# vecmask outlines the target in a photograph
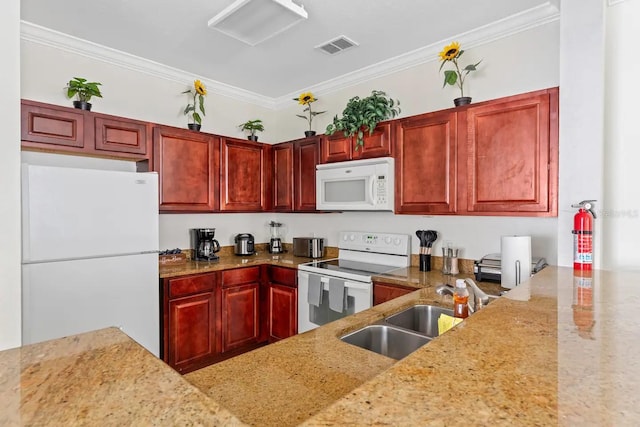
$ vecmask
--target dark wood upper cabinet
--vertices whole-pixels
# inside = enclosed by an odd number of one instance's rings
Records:
[[[23,147],[32,148],[52,148],[67,151],[74,151],[79,148],[83,148],[86,140],[92,141],[91,135],[85,135],[85,111],[24,100],[23,99],[21,111],[21,138]],[[49,144],[49,147],[41,144]]]
[[[456,213],[457,112],[446,111],[438,113],[431,113],[400,120],[395,124],[396,155],[395,176],[396,194],[395,209],[397,213]]]
[[[274,203],[273,207],[275,211],[300,212],[316,211],[316,187],[315,183],[316,167],[319,163],[320,153],[320,137],[316,136],[279,144],[273,146],[274,188],[273,186]]]
[[[112,157],[138,161],[150,160],[151,146],[150,123],[71,108],[46,104],[33,101],[23,100],[21,108],[21,132],[22,148],[29,150],[39,150],[62,153],[104,157]]]
[[[102,151],[117,152],[145,155],[150,147],[150,139],[149,123],[126,119],[114,118],[102,115],[94,115],[95,148]]]
[[[371,135],[366,130],[363,140],[363,146],[356,147],[356,137],[345,137],[343,132],[339,131],[331,135],[323,135],[321,142],[321,163],[328,163],[360,159],[390,156],[392,152],[391,143],[391,122],[381,122],[376,127]]]
[[[320,136],[315,137],[299,140],[294,143],[294,211],[304,212],[305,211],[316,211],[316,167],[320,162]]]
[[[558,144],[558,89],[554,88],[506,98],[468,107],[466,111],[466,137],[460,146],[461,156],[467,160],[460,168],[464,170],[466,198],[461,201],[467,214],[479,214],[543,216],[557,216]]]
[[[338,131],[331,135],[323,135],[321,142],[321,163],[327,163],[338,162],[351,160],[351,153],[353,142],[353,137],[345,137],[342,131]]]
[[[215,136],[188,130],[158,126],[153,131],[154,148],[153,163],[153,169],[159,173],[159,188],[160,210],[164,212],[210,212],[218,209],[219,148],[220,138]]]
[[[221,145],[221,174],[220,197],[220,211],[263,211],[268,208],[269,192],[270,186],[267,185],[267,180],[271,181],[270,161],[266,160],[270,150],[263,144],[231,138],[223,137]]]
[[[275,145],[272,150],[273,156],[273,209],[276,211],[292,211],[294,203],[294,143],[284,143]]]

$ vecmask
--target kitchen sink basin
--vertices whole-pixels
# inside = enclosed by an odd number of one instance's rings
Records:
[[[453,310],[431,305],[415,305],[403,311],[386,318],[385,323],[418,332],[432,338],[438,337],[438,319],[442,313],[453,317]]]
[[[341,340],[345,342],[383,355],[397,360],[401,359],[429,342],[432,338],[406,330],[399,329],[391,326],[378,324],[372,324],[342,337]]]

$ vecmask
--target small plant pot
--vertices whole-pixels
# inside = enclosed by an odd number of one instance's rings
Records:
[[[258,141],[258,136],[256,135],[249,135],[248,134],[247,139],[253,141]]]
[[[200,131],[201,127],[201,124],[195,123],[190,123],[189,122],[188,127],[191,130]]]
[[[467,105],[471,103],[472,99],[471,97],[460,97],[454,99],[454,104],[457,108],[457,106]]]
[[[316,131],[305,131],[304,134],[305,132],[305,137],[311,137],[316,135]]]
[[[74,108],[83,110],[90,111],[92,106],[92,104],[88,102],[84,101],[73,101],[73,104]]]

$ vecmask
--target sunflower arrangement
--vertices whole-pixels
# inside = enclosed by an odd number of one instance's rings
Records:
[[[305,92],[300,94],[298,98],[294,98],[293,100],[298,102],[301,105],[306,105],[306,108],[303,110],[304,114],[308,112],[308,116],[306,115],[297,114],[296,116],[304,119],[308,121],[309,125],[309,131],[312,131],[312,121],[315,116],[321,114],[325,113],[327,111],[312,111],[311,103],[318,101],[311,92]]]
[[[187,115],[191,114],[192,119],[194,123],[201,125],[202,119],[199,112],[196,109],[196,105],[203,116],[205,115],[204,98],[207,94],[207,90],[203,83],[199,80],[194,80],[194,87],[181,93],[185,94],[188,93],[193,96],[193,103],[188,103],[184,110],[184,114]]]
[[[469,64],[461,70],[459,66],[458,61],[464,52],[460,47],[459,42],[452,42],[452,43],[444,47],[442,51],[438,54],[442,63],[440,67],[440,71],[447,62],[453,63],[455,67],[455,70],[446,70],[444,73],[444,78],[443,89],[447,84],[452,85],[457,85],[461,92],[461,97],[464,97],[463,85],[465,79],[470,72],[476,70],[481,61],[480,61],[475,64]]]

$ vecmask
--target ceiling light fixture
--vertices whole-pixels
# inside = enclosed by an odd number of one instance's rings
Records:
[[[303,7],[296,4],[289,0],[236,0],[229,6],[208,21],[208,26],[252,46],[256,45],[286,30],[309,16]]]

